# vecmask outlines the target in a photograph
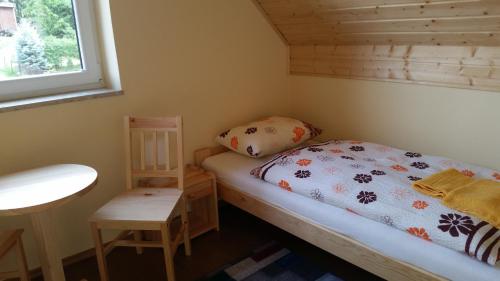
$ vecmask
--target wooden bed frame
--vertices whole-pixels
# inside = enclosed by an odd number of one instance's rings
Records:
[[[259,199],[250,194],[246,193],[223,181],[217,178],[218,192],[222,200],[260,218],[332,254],[385,279],[401,281],[404,280],[445,280],[447,279],[405,262],[394,259],[383,254],[355,240],[321,225],[307,218],[288,210]],[[221,147],[206,148],[195,151],[195,164],[199,166],[208,157],[228,151],[228,149]]]

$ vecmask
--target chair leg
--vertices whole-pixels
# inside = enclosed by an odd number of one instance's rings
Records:
[[[142,241],[142,231],[138,230],[134,230],[133,232],[134,240],[137,241]],[[143,247],[136,247],[136,251],[139,255],[143,253]]]
[[[219,231],[220,229],[218,207],[218,202],[217,185],[215,177],[213,180],[212,178],[213,192],[213,197],[214,203],[215,215],[216,231]]]
[[[167,222],[163,224],[162,223],[161,228],[162,243],[163,245],[164,256],[166,267],[166,271],[168,279],[168,281],[175,281],[175,270],[173,260],[173,251],[171,247],[171,240],[170,235],[169,222]]]
[[[184,239],[185,255],[187,256],[191,256],[191,245],[189,229],[189,219],[187,211],[187,206],[188,202],[183,196],[181,204],[181,218],[182,222],[184,225],[184,231],[183,236],[184,234]]]
[[[16,250],[17,260],[19,271],[19,276],[21,281],[29,281],[30,279],[29,275],[29,271],[27,262],[24,250],[23,242],[21,237],[20,236],[17,240],[16,245]]]
[[[95,223],[91,223],[91,230],[95,245],[96,252],[96,256],[98,264],[99,273],[101,281],[108,281],[107,265],[106,261],[106,257],[104,251],[103,243],[102,238],[101,231],[97,226]]]

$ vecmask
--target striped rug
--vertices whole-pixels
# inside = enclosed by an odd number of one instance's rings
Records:
[[[216,281],[230,281],[234,280],[255,281],[266,281],[270,280],[285,281],[343,281],[341,279],[332,274],[321,269],[316,265],[310,261],[273,242],[258,249],[249,257],[245,258],[234,264],[228,266],[218,272],[211,275],[205,280]]]

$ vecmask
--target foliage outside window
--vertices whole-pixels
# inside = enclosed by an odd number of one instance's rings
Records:
[[[25,92],[29,91],[47,94],[47,89],[54,88],[65,89],[79,84],[100,84],[100,71],[94,35],[92,0],[0,0],[0,102],[2,97],[13,92]],[[10,92],[2,91],[2,85],[4,89],[10,88]],[[29,82],[37,87],[27,87]]]

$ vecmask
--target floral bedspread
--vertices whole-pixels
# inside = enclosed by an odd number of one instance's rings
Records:
[[[428,156],[371,143],[352,141],[332,141],[324,143],[311,145],[291,150],[277,155],[271,160],[250,172],[255,176],[273,184],[287,191],[297,193],[325,203],[340,207],[357,214],[392,226],[424,239],[465,253],[494,266],[500,257],[500,230],[479,219],[446,207],[437,199],[415,192],[411,186],[413,182],[449,168],[454,168],[471,177],[485,178],[500,181],[500,173],[492,170],[462,163],[440,157]]]

